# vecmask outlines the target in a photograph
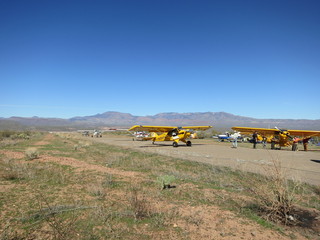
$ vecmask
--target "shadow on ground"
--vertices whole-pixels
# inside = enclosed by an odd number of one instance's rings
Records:
[[[317,163],[320,163],[320,160],[316,160],[312,159],[310,160]]]

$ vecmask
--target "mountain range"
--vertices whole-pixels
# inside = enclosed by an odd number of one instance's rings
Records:
[[[205,112],[183,113],[169,112],[171,113],[160,113],[155,115],[145,116],[135,116],[131,114],[111,111],[91,116],[75,117],[69,119],[32,117],[30,118],[20,117],[0,118],[0,129],[10,129],[17,130],[28,129],[51,130],[73,130],[87,128],[127,127],[134,125],[171,125],[175,126],[192,125],[212,125],[216,130],[220,131],[228,129],[233,126],[261,127],[268,128],[273,128],[276,126],[280,128],[290,129],[313,130],[320,130],[320,119],[316,120],[300,119],[259,119],[248,117],[240,116],[224,112]]]

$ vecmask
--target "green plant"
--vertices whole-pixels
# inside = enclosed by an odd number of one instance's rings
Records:
[[[160,184],[162,189],[170,188],[172,187],[171,185],[174,180],[175,182],[175,177],[171,175],[164,175],[162,176],[161,176],[157,178],[157,182]]]

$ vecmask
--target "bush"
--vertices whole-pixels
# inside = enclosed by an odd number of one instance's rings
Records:
[[[7,130],[3,130],[5,131],[0,131],[0,139],[9,138],[16,133],[13,131]]]
[[[35,148],[28,148],[27,150],[26,148],[25,154],[27,159],[30,160],[37,159],[39,157],[39,153],[37,149]]]
[[[0,178],[6,180],[12,181],[13,180],[20,180],[24,178],[26,172],[26,168],[23,165],[15,163],[14,161],[10,160],[4,160],[3,163],[2,167],[6,170],[5,171],[1,171]]]
[[[294,215],[295,209],[295,204],[299,201],[296,198],[297,192],[301,190],[302,185],[298,182],[288,180],[282,170],[279,162],[274,161],[272,166],[266,170],[269,176],[262,181],[250,181],[251,186],[248,187],[249,191],[253,193],[258,201],[258,207],[260,212],[264,215],[266,219],[275,222],[281,222],[285,224],[293,224],[295,221]]]
[[[161,186],[162,189],[170,188],[172,187],[171,185],[174,180],[175,182],[175,177],[171,175],[165,175],[158,177],[157,181]]]
[[[7,138],[10,138],[14,140],[17,139],[29,139],[32,134],[30,131],[19,132],[7,130],[3,130],[5,131],[0,131],[0,140]]]
[[[140,220],[151,216],[152,214],[151,207],[149,203],[146,199],[144,195],[141,196],[138,194],[139,190],[135,188],[132,188],[129,200],[129,204],[134,216],[135,220]]]

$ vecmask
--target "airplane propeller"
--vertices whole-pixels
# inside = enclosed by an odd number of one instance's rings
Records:
[[[282,130],[275,126],[275,130],[276,128],[280,133],[285,135],[291,139],[292,141],[293,137],[286,131],[288,130]]]

